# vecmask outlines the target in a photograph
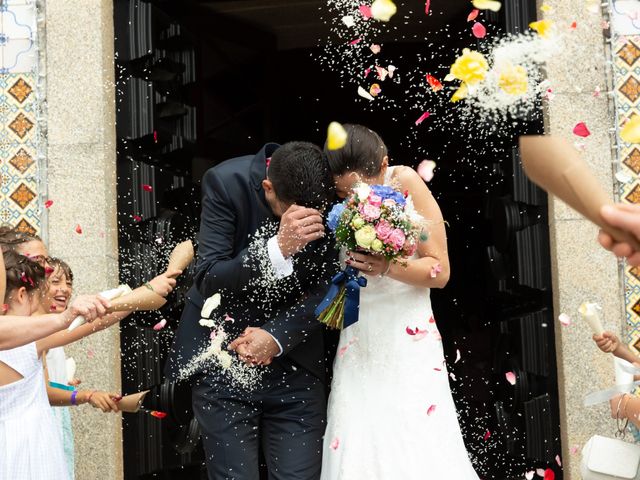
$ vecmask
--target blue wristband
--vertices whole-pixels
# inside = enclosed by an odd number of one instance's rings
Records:
[[[78,392],[78,390],[74,390],[71,395],[71,405],[77,406],[77,402],[76,399]]]

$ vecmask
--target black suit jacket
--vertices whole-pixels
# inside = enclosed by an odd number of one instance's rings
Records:
[[[283,354],[274,360],[286,369],[294,365],[304,368],[324,381],[325,374],[322,326],[315,317],[314,310],[326,292],[328,284],[337,267],[337,254],[332,242],[327,238],[309,244],[304,251],[294,257],[294,274],[281,280],[274,280],[272,267],[267,254],[266,242],[277,230],[279,224],[266,201],[261,184],[266,175],[266,160],[278,148],[278,144],[268,144],[254,156],[245,156],[226,161],[207,171],[202,181],[203,195],[198,254],[194,284],[187,296],[187,302],[165,370],[166,375],[174,380],[182,368],[207,344],[210,330],[199,325],[200,311],[205,299],[216,293],[222,294],[222,304],[213,314],[220,316],[227,314],[235,319],[234,323],[227,322],[223,325],[231,341],[248,326],[258,326],[272,334],[282,346]]]

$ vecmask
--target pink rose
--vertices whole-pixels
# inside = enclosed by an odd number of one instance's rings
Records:
[[[404,232],[400,229],[394,229],[391,233],[388,238],[388,242],[392,244],[395,250],[398,251],[402,249],[404,245],[406,238]]]
[[[367,221],[371,221],[375,220],[379,218],[381,213],[380,207],[369,204],[365,204],[362,208],[361,212]]]
[[[375,227],[378,238],[383,241],[386,241],[389,237],[393,230],[392,225],[388,222],[382,219]]]
[[[380,196],[373,194],[371,194],[368,200],[371,205],[379,207],[382,205],[382,199]]]

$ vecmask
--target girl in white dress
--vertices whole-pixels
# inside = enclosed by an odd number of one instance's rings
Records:
[[[90,322],[99,316],[103,318],[76,328],[73,332],[62,331],[38,341],[10,350],[0,351],[0,480],[54,480],[70,478],[64,455],[61,435],[50,405],[77,405],[88,403],[105,411],[118,411],[116,394],[92,391],[69,391],[53,389],[47,397],[46,376],[41,358],[44,351],[65,345],[113,325],[126,316],[127,311],[105,315],[108,302],[99,296],[80,296],[62,313],[45,315],[42,306],[45,268],[31,259],[12,251],[8,251],[3,254],[6,271],[6,290],[5,303],[8,307],[7,314],[18,323],[25,316],[38,315],[67,324],[81,314]],[[174,286],[173,272],[157,276],[149,282],[154,290],[161,295],[167,296]]]
[[[430,288],[444,288],[450,275],[444,224],[439,207],[424,182],[412,168],[388,166],[387,148],[375,132],[358,125],[345,125],[348,135],[347,144],[340,150],[326,150],[339,195],[344,198],[356,182],[390,185],[408,193],[407,208],[430,222],[429,239],[420,243],[416,255],[404,263],[390,263],[383,257],[345,251],[346,263],[361,271],[368,278],[368,285],[360,290],[359,320],[342,331],[334,366],[322,460],[322,480],[410,480],[441,479],[469,480],[477,478],[464,445],[450,389],[441,340],[431,309]]]

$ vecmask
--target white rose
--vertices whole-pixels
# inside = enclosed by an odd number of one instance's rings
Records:
[[[354,189],[354,191],[357,195],[360,201],[363,201],[367,199],[369,195],[371,190],[369,185],[362,183],[357,185]]]

